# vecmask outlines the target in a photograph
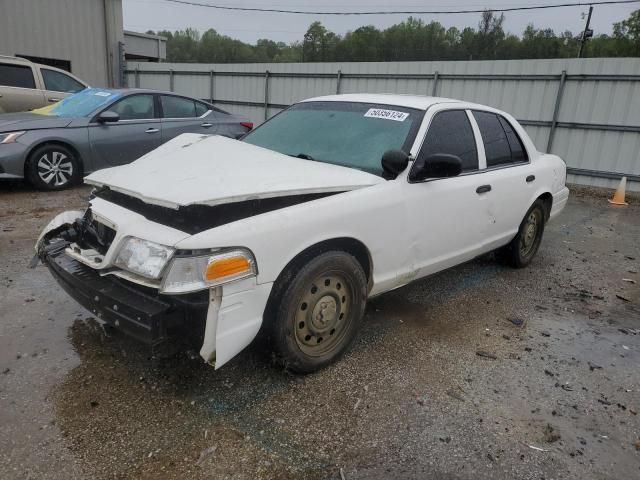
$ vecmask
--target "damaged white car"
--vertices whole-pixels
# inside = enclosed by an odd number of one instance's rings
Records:
[[[263,330],[281,363],[295,372],[312,372],[333,362],[351,346],[362,320],[367,299],[494,250],[513,267],[527,266],[538,250],[546,221],[560,213],[568,201],[565,164],[558,156],[538,152],[527,134],[512,116],[492,108],[449,99],[412,96],[361,94],[315,98],[291,106],[239,140],[185,133],[129,165],[97,171],[84,180],[96,187],[86,212],[64,212],[45,228],[36,245],[37,254],[66,292],[105,322],[154,346],[185,330],[198,339],[202,358],[217,368],[231,360]]]

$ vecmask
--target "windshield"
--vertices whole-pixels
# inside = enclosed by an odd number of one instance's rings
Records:
[[[382,176],[381,157],[386,151],[392,149],[401,149],[408,153],[414,140],[422,119],[424,111],[403,107],[364,103],[328,101],[330,102],[305,102],[294,105],[271,119],[244,137],[243,141],[285,154],[303,159],[335,164],[362,170]]]
[[[34,110],[32,112],[45,115],[51,115],[70,118],[87,116],[99,108],[122,96],[121,92],[104,89],[92,88],[87,88],[77,93],[71,95],[52,105]]]

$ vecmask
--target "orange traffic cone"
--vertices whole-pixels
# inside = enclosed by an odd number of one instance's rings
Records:
[[[612,199],[608,199],[609,203],[616,205],[629,205],[625,200],[625,196],[627,177],[622,177],[619,185]]]

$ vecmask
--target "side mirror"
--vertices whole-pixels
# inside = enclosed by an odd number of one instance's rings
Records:
[[[409,161],[409,155],[403,151],[394,149],[395,150],[389,150],[384,153],[381,161],[383,169],[384,178],[389,179],[395,179],[397,175],[407,168]]]
[[[420,181],[432,178],[445,178],[458,176],[462,171],[462,162],[459,156],[448,154],[439,153],[433,154],[425,158],[418,158],[411,174],[410,180],[415,181]]]
[[[111,111],[102,111],[97,118],[98,123],[114,123],[119,121],[120,117],[118,113]]]

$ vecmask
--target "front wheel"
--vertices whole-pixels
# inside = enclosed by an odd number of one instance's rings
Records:
[[[298,373],[308,373],[316,371],[334,362],[346,352],[356,337],[365,309],[367,290],[366,276],[361,265],[353,256],[341,251],[331,251],[318,255],[291,276],[284,276],[290,279],[286,285],[276,286],[282,293],[275,298],[275,315],[272,319],[270,337],[272,346],[280,363],[288,369]]]
[[[497,254],[498,258],[514,268],[522,268],[528,265],[532,261],[540,246],[544,230],[546,216],[544,203],[539,199],[535,201],[526,214],[520,225],[518,232],[512,241],[507,245],[498,250]]]
[[[71,150],[63,145],[54,144],[52,145],[44,145],[34,150],[29,158],[26,170],[27,176],[31,184],[40,189],[47,190],[60,190],[68,187],[78,182],[81,177],[81,172],[79,161]]]

